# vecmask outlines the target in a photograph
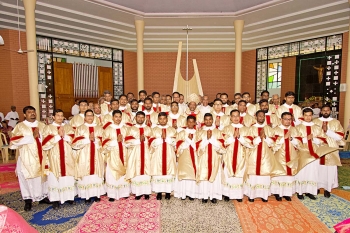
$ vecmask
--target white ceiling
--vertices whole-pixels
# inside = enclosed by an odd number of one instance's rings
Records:
[[[182,30],[187,24],[194,30],[189,32],[189,51],[234,51],[235,37],[233,22],[236,18],[246,20],[243,35],[243,51],[261,47],[341,33],[349,30],[349,5],[348,0],[197,0],[59,0],[37,0],[36,13],[36,24],[37,34],[50,36],[54,37],[136,51],[136,35],[134,25],[135,18],[143,18],[145,22],[144,43],[144,51],[177,51],[178,41],[183,41],[184,49],[186,44],[186,32]],[[0,0],[0,28],[17,29],[17,23],[16,0]],[[25,30],[23,3],[19,0],[20,29]]]

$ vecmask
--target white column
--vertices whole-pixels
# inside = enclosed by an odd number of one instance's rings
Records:
[[[244,20],[236,20],[234,21],[235,39],[235,93],[240,93],[241,91],[241,84],[242,64],[242,36],[244,25]]]
[[[39,104],[38,81],[37,61],[36,42],[36,33],[35,12],[36,0],[23,0],[24,7],[25,11],[26,35],[27,43],[27,50],[33,50],[33,52],[27,52],[28,64],[29,88],[30,101],[30,105],[36,109],[37,113],[37,119],[40,120],[40,116],[39,111],[40,111]]]
[[[144,54],[143,47],[143,43],[144,27],[145,25],[143,20],[135,20],[135,25],[137,40],[137,85],[138,91],[143,90],[144,88],[144,65],[143,52]]]

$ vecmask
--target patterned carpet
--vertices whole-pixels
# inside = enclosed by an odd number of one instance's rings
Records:
[[[276,198],[269,198],[269,202],[265,203],[260,200],[255,200],[255,202],[251,203],[246,199],[241,203],[234,201],[235,206],[242,225],[243,231],[246,233],[277,233],[286,232],[290,233],[294,232],[321,233],[325,232],[329,233],[329,230],[326,225],[319,221],[316,216],[312,213],[295,197],[293,197],[291,202],[285,201],[279,202],[274,199]]]
[[[151,196],[150,200],[135,200],[133,196],[126,199],[120,199],[119,201],[109,202],[107,197],[102,197],[101,202],[93,204],[75,229],[75,232],[83,233],[92,232],[104,233],[115,232],[126,232],[130,233],[134,232],[147,233],[156,233],[160,232],[160,202],[156,200],[155,196]]]
[[[329,198],[326,198],[322,195],[318,195],[318,198],[315,200],[310,200],[309,198],[305,198],[302,202],[312,213],[316,215],[318,219],[327,225],[329,229],[334,231],[333,226],[342,221],[350,217],[350,202],[346,200],[335,195],[333,195]]]
[[[169,200],[162,199],[161,204],[161,219],[162,231],[163,233],[178,232],[213,232],[217,233],[222,232],[227,232],[234,233],[243,232],[241,226],[238,216],[234,207],[231,202],[218,201],[218,204],[212,204],[209,200],[208,203],[202,204],[200,200],[189,201],[188,199],[184,201],[173,197]]]
[[[24,202],[19,191],[0,195],[0,203],[9,207],[13,209],[19,213],[26,221],[40,232],[53,232],[57,233],[66,231],[76,226],[85,213],[89,209],[90,205],[85,204],[82,200],[78,200],[77,205],[64,204],[59,211],[53,210],[51,205],[45,204],[40,204],[34,203],[33,206],[32,211],[26,212],[23,210]]]

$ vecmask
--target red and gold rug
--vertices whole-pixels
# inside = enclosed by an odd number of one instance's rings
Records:
[[[92,205],[74,230],[79,233],[92,232],[106,233],[109,232],[126,232],[130,233],[134,232],[147,233],[156,233],[161,232],[160,213],[161,203],[156,200],[155,196],[151,196],[149,200],[137,200],[133,197],[113,202],[109,202],[107,197],[101,197],[101,202],[97,203],[96,202]]]
[[[291,202],[285,201],[280,202],[276,201],[274,197],[270,197],[268,203],[265,203],[260,200],[255,200],[255,203],[250,203],[246,197],[242,203],[234,201],[234,204],[240,220],[244,233],[279,233],[283,232],[288,233],[300,232],[307,233],[317,233],[330,232],[326,225],[323,223],[311,212],[295,197],[293,197]]]

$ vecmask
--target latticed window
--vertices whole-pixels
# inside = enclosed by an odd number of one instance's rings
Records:
[[[268,89],[281,88],[282,74],[282,64],[281,60],[271,60],[270,62],[269,60],[268,73]]]

